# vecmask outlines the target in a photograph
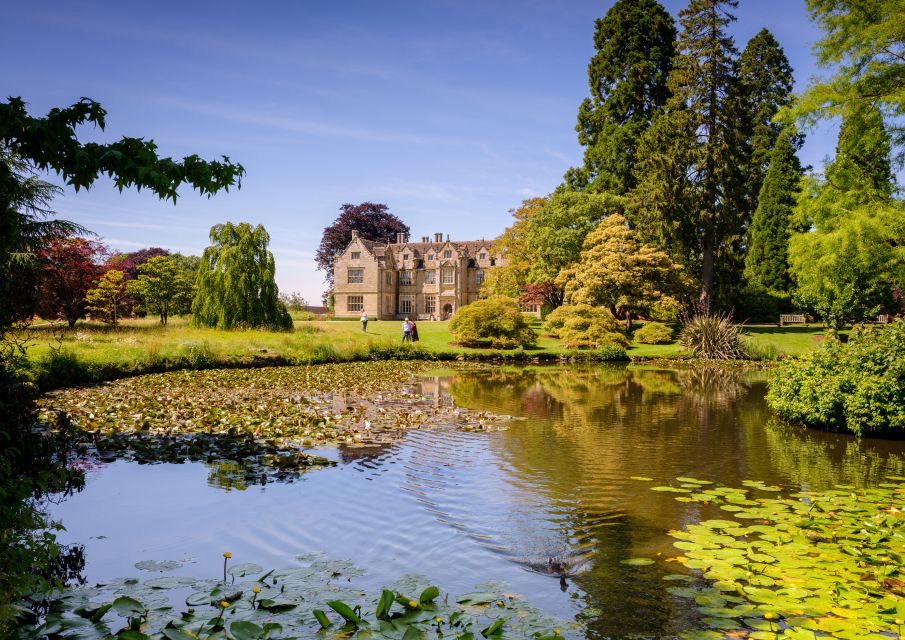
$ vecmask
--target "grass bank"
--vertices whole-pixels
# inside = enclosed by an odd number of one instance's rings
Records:
[[[184,319],[177,318],[164,328],[154,319],[128,320],[115,327],[82,321],[73,329],[57,325],[37,325],[28,331],[29,345],[28,351],[31,374],[41,388],[46,389],[103,381],[141,374],[186,369],[235,368],[394,359],[443,360],[463,359],[517,361],[550,361],[573,358],[594,359],[594,353],[570,351],[553,338],[540,335],[536,349],[500,351],[462,347],[454,344],[446,322],[419,322],[420,341],[413,347],[401,344],[401,323],[394,321],[371,321],[365,333],[358,322],[297,321],[292,332],[274,332],[251,330],[226,331],[193,327]],[[745,329],[750,341],[769,356],[795,356],[815,348],[822,336],[822,329],[814,327],[750,327]],[[627,352],[629,359],[674,359],[686,357],[678,343],[662,345],[632,345]]]

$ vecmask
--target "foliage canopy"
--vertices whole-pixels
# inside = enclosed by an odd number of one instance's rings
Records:
[[[638,139],[669,96],[667,82],[674,53],[675,25],[672,17],[657,0],[617,0],[602,19],[597,19],[594,37],[596,52],[587,68],[591,97],[584,100],[580,106],[576,128],[580,143],[585,147],[583,167],[569,169],[565,177],[566,185],[571,189],[624,194],[636,184],[633,174]]]
[[[481,299],[459,309],[455,314],[449,324],[449,329],[456,341],[466,346],[489,346],[496,349],[511,349],[521,347],[531,347],[536,343],[537,335],[530,326],[522,313],[516,299],[495,296],[485,299]]]
[[[343,204],[340,208],[340,214],[331,225],[325,228],[320,244],[314,255],[318,270],[325,270],[325,279],[332,290],[333,283],[333,266],[336,259],[346,248],[352,239],[352,232],[356,230],[362,239],[379,242],[395,242],[397,233],[409,233],[409,227],[388,210],[387,205],[365,202],[357,205]]]
[[[229,222],[213,226],[210,231],[211,244],[203,253],[197,276],[197,292],[192,306],[193,324],[224,329],[249,328],[292,329],[292,320],[279,298],[275,278],[275,265],[272,253],[268,249],[270,237],[262,225],[253,227],[248,223],[235,224]]]
[[[638,241],[635,231],[629,228],[625,218],[619,214],[613,214],[601,221],[585,239],[579,260],[561,272],[556,281],[564,289],[566,299],[574,303],[582,303],[594,306],[606,306],[615,315],[625,318],[630,329],[632,317],[646,312],[655,306],[677,307],[685,284],[681,266],[674,263],[665,252]]]
[[[905,320],[900,320],[883,328],[866,328],[854,332],[847,343],[827,339],[817,350],[797,359],[784,362],[773,377],[767,398],[769,405],[783,418],[808,426],[834,431],[850,432],[860,436],[875,435],[901,437],[905,432]]]

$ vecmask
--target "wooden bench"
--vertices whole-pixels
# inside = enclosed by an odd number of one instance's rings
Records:
[[[805,314],[781,314],[779,324],[781,326],[794,323],[806,324],[807,320]]]
[[[880,314],[877,318],[877,322],[881,324],[888,324],[893,321],[892,320],[892,315],[890,314]]]

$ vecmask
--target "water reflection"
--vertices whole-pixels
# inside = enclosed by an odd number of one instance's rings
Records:
[[[675,477],[691,476],[736,486],[744,479],[756,479],[793,488],[821,488],[840,483],[861,485],[879,482],[885,475],[902,473],[904,460],[900,443],[859,441],[831,434],[817,434],[780,425],[772,420],[764,402],[767,375],[762,372],[740,372],[717,368],[669,370],[636,367],[542,368],[458,374],[448,385],[456,405],[517,415],[526,419],[490,442],[505,477],[497,484],[506,503],[501,516],[493,519],[493,542],[504,553],[534,569],[543,568],[546,554],[580,567],[572,579],[590,610],[609,612],[589,623],[594,636],[622,635],[629,623],[634,633],[670,634],[688,624],[686,608],[667,594],[663,576],[678,569],[664,560],[676,553],[664,532],[714,514],[710,507],[676,501],[673,495],[650,492],[650,484],[629,479],[633,476],[649,476],[657,482],[677,484]],[[659,560],[650,567],[625,566],[621,561],[638,555]]]
[[[331,455],[341,464],[306,474],[304,482],[290,485],[280,473],[259,477],[262,469],[222,458],[153,467],[119,461],[93,480],[88,492],[61,506],[61,517],[76,541],[88,541],[90,579],[128,574],[135,562],[153,552],[157,558],[199,558],[199,572],[216,575],[221,559],[209,550],[227,548],[237,556],[279,569],[301,553],[324,552],[368,569],[374,589],[410,571],[424,572],[449,590],[463,592],[486,580],[500,580],[550,613],[584,621],[590,638],[671,636],[696,624],[687,602],[670,596],[665,575],[682,571],[667,531],[718,513],[713,506],[675,501],[675,494],[652,492],[654,484],[678,484],[678,476],[691,476],[737,487],[748,478],[793,489],[821,489],[835,484],[873,485],[889,474],[905,475],[905,442],[861,440],[792,428],[772,421],[764,402],[766,374],[709,368],[674,370],[627,365],[589,368],[551,367],[478,370],[424,380],[419,389],[427,405],[446,407],[453,422],[457,406],[519,417],[505,431],[471,432],[448,428],[401,430],[399,439],[385,443],[342,443]],[[649,566],[624,564],[630,558],[651,558]]]

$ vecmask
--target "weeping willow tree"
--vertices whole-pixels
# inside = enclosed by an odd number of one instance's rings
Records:
[[[272,253],[268,251],[269,235],[261,224],[253,228],[249,223],[228,223],[212,226],[210,233],[211,246],[205,249],[197,275],[197,292],[192,306],[193,324],[224,329],[245,328],[291,329],[292,321],[284,305],[278,300],[278,290],[274,279],[275,265]]]

